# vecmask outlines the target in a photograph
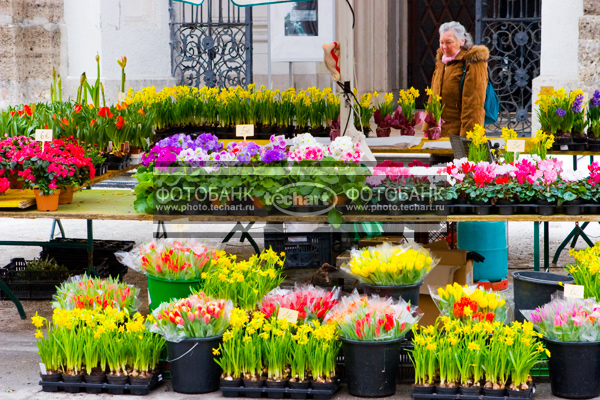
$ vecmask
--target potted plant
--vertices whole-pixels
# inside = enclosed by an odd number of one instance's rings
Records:
[[[260,312],[254,312],[250,321],[247,323],[242,340],[243,345],[241,351],[241,370],[244,387],[251,388],[260,388],[264,386],[265,380],[263,376],[264,362],[263,364],[264,356],[264,341],[261,336],[263,332],[262,328],[266,321],[264,314]],[[251,392],[246,392],[246,397],[260,398],[262,393],[253,391]]]
[[[576,285],[584,286],[584,298],[600,298],[600,280],[597,275],[600,251],[600,242],[596,242],[593,246],[588,247],[582,250],[576,251],[573,249],[569,250],[569,255],[575,258],[575,264],[569,264],[564,267],[564,270],[572,276]]]
[[[400,90],[398,102],[400,105],[393,114],[391,126],[396,129],[400,129],[401,135],[414,136],[415,132],[415,127],[422,123],[424,120],[424,115],[423,111],[415,112],[415,101],[419,96],[419,90],[412,88],[405,90]]]
[[[588,137],[588,144],[591,151],[596,151],[600,150],[600,91],[596,90],[593,96],[588,103],[587,121],[588,131],[587,130]]]
[[[434,326],[424,327],[416,324],[411,328],[413,335],[413,349],[408,353],[415,370],[415,384],[413,387],[414,393],[427,394],[432,394],[435,389],[436,377],[438,369],[437,344],[436,330]]]
[[[337,332],[337,327],[332,324],[321,324],[315,320],[309,327],[310,332],[305,346],[306,356],[306,365],[307,373],[312,377],[311,386],[313,390],[329,390],[333,392],[337,385],[336,378],[336,362],[339,351],[341,347]]]
[[[385,299],[374,297],[362,297],[355,291],[352,295],[342,300],[327,316],[325,321],[335,324],[339,330],[344,354],[348,387],[348,391],[351,395],[363,397],[380,397],[393,395],[396,390],[396,383],[399,359],[400,342],[403,337],[418,320],[419,316],[415,312],[416,308],[410,306],[403,300],[395,301],[389,298]]]
[[[383,93],[383,100],[379,99],[379,103],[375,107],[374,113],[373,114],[374,120],[377,126],[376,131],[377,137],[389,137],[391,132],[392,118],[392,114],[394,111],[392,105],[393,98],[393,94],[391,93]],[[379,98],[379,94],[375,91],[374,96]]]
[[[472,131],[468,131],[466,134],[467,139],[471,139],[469,145],[468,160],[473,162],[478,163],[482,161],[489,161],[489,156],[488,139],[485,134],[485,130],[480,124],[476,124]]]
[[[513,343],[508,348],[509,361],[510,385],[507,389],[510,397],[522,397],[531,393],[533,389],[533,381],[530,373],[543,354],[550,356],[550,352],[545,349],[543,345],[539,340],[532,323],[527,321],[520,323],[516,321],[509,327],[503,327],[504,332],[508,334],[505,340],[506,344],[512,337]]]
[[[371,103],[373,94],[369,93],[364,93],[354,105],[355,112],[354,123],[355,128],[360,131],[362,128],[362,132],[367,136],[371,130],[370,120],[373,115],[374,109]],[[353,89],[354,94],[357,95],[356,89]]]
[[[510,163],[515,163],[519,157],[519,153],[511,152],[507,151],[508,141],[510,140],[514,140],[518,139],[518,135],[514,129],[510,129],[504,126],[501,131],[501,138],[505,141],[505,146],[502,153],[505,162]]]
[[[425,134],[425,138],[432,140],[437,140],[441,138],[441,127],[444,123],[441,117],[444,107],[441,103],[441,96],[434,94],[430,88],[425,89],[427,95],[429,96],[429,100],[425,104],[425,108],[426,116],[424,122],[427,124],[428,128]]]
[[[223,372],[220,379],[220,387],[238,387],[242,386],[243,355],[245,345],[242,341],[246,326],[249,321],[248,315],[245,311],[236,308],[232,312],[230,319],[230,325],[227,331],[223,335],[223,341],[213,353],[216,356],[215,361],[221,368]],[[224,397],[237,397],[237,392],[232,393],[224,392]]]
[[[587,136],[586,131],[587,122],[585,118],[585,111],[584,96],[582,91],[578,90],[569,94],[572,98],[571,111],[573,114],[573,118],[572,137],[575,144],[570,146],[569,149],[575,151],[586,151]]]
[[[43,364],[45,369],[40,372],[41,380],[47,382],[57,382],[61,379],[62,367],[64,364],[62,349],[58,343],[51,334],[52,330],[51,324],[44,318],[39,316],[37,312],[31,319],[36,329],[35,338],[36,336],[36,344],[40,358],[41,364]],[[58,391],[58,387],[43,387],[44,391],[48,391],[53,392]],[[41,327],[46,327],[47,336],[45,337]]]
[[[283,388],[287,385],[288,375],[286,368],[288,363],[290,346],[292,340],[291,327],[287,320],[278,318],[274,316],[268,319],[262,327],[263,351],[263,358],[266,363],[266,369],[267,373],[266,386],[269,388]],[[271,398],[282,398],[284,393],[269,393]]]
[[[392,245],[386,242],[382,245],[361,250],[353,249],[350,254],[350,260],[348,264],[343,266],[343,270],[359,280],[363,285],[365,293],[391,297],[397,300],[401,298],[413,306],[418,305],[419,289],[424,279],[431,269],[437,265],[439,259],[434,257],[428,250],[418,245]]]
[[[217,349],[221,343],[223,334],[227,328],[233,305],[230,300],[213,299],[201,292],[183,299],[169,303],[164,303],[152,313],[157,322],[152,326],[151,331],[158,333],[165,338],[172,377],[173,390],[184,393],[204,393],[218,390],[219,384],[219,378],[222,372],[220,366],[213,360],[213,349]]]
[[[600,315],[600,311],[595,299],[581,299],[567,298],[565,299],[556,299],[534,310],[521,310],[522,314],[531,322],[539,333],[543,335],[543,341],[550,354],[549,363],[551,390],[553,395],[565,398],[592,398],[600,395],[600,364],[598,360],[600,356],[600,327],[598,323]]]

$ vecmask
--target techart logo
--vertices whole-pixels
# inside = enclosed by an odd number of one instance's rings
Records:
[[[321,215],[326,214],[335,207],[338,201],[338,197],[332,189],[320,183],[308,182],[301,182],[284,186],[278,189],[273,195],[272,203],[274,207],[284,214],[295,216]],[[324,201],[323,198],[328,198],[330,201]]]

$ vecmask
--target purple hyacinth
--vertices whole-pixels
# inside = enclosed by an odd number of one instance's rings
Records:
[[[591,100],[590,101],[591,105],[594,106],[599,107],[600,105],[600,90],[596,90]]]
[[[576,96],[571,107],[571,110],[575,113],[581,113],[583,109],[583,95],[580,95]]]
[[[556,114],[560,117],[564,117],[566,113],[567,112],[563,109],[559,108],[556,110]]]

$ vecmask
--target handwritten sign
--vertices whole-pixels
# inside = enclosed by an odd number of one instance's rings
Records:
[[[552,86],[542,86],[541,85],[539,94],[542,95],[553,95],[554,93],[554,87]]]
[[[246,141],[246,137],[253,136],[254,136],[254,125],[236,125],[236,137],[243,137],[245,142]]]
[[[52,141],[53,137],[53,133],[52,129],[36,129],[35,134],[35,141],[40,142],[45,142]]]
[[[179,218],[181,219],[176,219],[171,221],[170,226],[171,226],[173,231],[178,232],[184,232],[189,231],[190,227],[189,222],[190,222],[188,218]]]
[[[570,298],[576,298],[583,299],[584,297],[584,286],[580,285],[566,284],[564,286],[564,296]]]
[[[119,92],[118,95],[118,103],[123,103],[125,101],[126,95],[124,92]]]
[[[45,364],[40,362],[39,364],[40,368],[41,374],[46,375],[47,375],[47,370]]]
[[[507,140],[507,145],[506,147],[508,152],[510,152],[521,153],[525,151],[525,140],[517,140],[511,139],[513,140]]]
[[[280,308],[278,314],[278,319],[285,319],[288,323],[295,324],[297,321],[299,313],[298,311],[293,310],[285,308]]]

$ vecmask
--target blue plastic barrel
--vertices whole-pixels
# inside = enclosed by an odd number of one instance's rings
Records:
[[[475,282],[486,281],[494,282],[503,280],[507,278],[508,270],[508,245],[507,222],[459,222],[457,228],[457,240],[458,248],[469,251],[474,251],[485,257],[485,262],[475,262],[474,266],[473,279]]]

